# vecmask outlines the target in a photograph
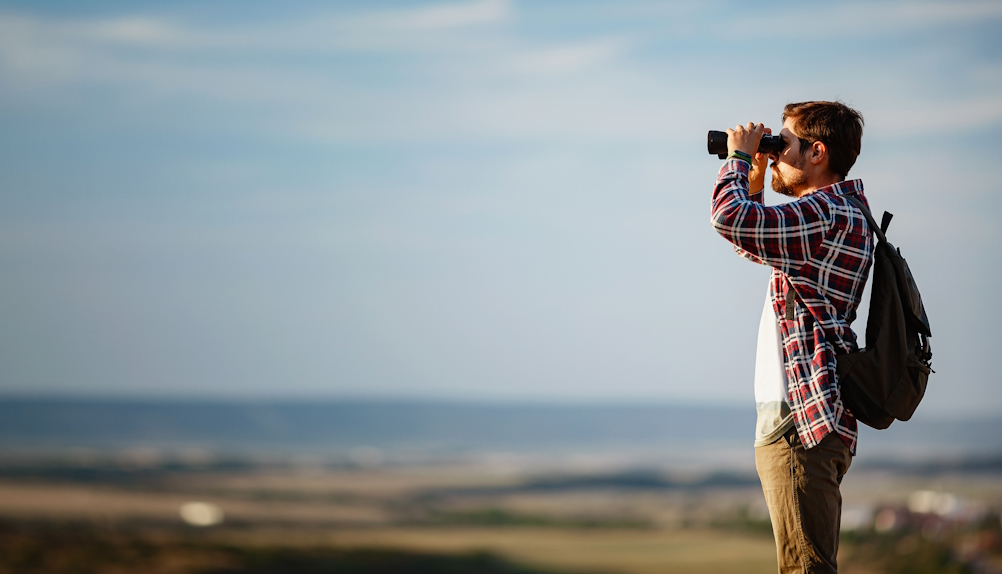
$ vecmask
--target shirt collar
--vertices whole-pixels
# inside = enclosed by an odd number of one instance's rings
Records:
[[[831,185],[819,188],[801,197],[804,198],[817,193],[829,193],[840,196],[845,195],[861,195],[863,191],[863,185],[862,180],[858,179],[852,180],[844,180]]]
[[[861,179],[855,179],[853,180],[846,180],[821,188],[816,191],[829,191],[837,195],[855,195],[863,193],[863,184]]]

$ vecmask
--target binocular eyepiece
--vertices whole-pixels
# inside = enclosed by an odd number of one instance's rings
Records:
[[[716,154],[719,159],[726,159],[728,154],[727,141],[727,133],[721,131],[709,130],[707,140],[707,149],[710,154]],[[786,143],[780,135],[763,134],[756,153],[779,153],[786,147]]]

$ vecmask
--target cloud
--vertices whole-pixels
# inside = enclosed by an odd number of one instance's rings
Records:
[[[883,105],[867,113],[874,119],[867,123],[867,127],[877,129],[896,137],[902,137],[949,132],[960,132],[1002,122],[1002,99],[997,94],[989,96],[966,98],[954,101],[936,102],[896,102],[892,105]]]
[[[141,17],[127,17],[103,20],[81,26],[63,25],[71,37],[75,32],[79,37],[98,42],[132,44],[152,46],[183,45],[191,39],[190,35],[167,21],[153,18]]]
[[[821,39],[821,34],[837,34],[846,38],[877,34],[887,35],[946,26],[964,25],[1002,18],[1002,2],[977,0],[950,2],[865,2],[810,4],[800,4],[797,8],[743,20],[742,26],[748,29],[767,29],[780,30],[784,36],[795,38]]]
[[[796,77],[760,83],[737,103],[720,86],[720,68],[706,44],[689,37],[694,31],[721,26],[689,12],[687,43],[663,54],[650,52],[650,32],[590,26],[586,32],[539,39],[521,29],[514,8],[503,0],[480,0],[392,10],[330,13],[284,20],[210,24],[168,16],[128,15],[118,17],[66,19],[0,13],[0,82],[7,89],[0,102],[17,97],[23,106],[43,106],[46,100],[85,101],[80,88],[97,87],[140,108],[153,108],[182,96],[194,102],[195,120],[148,117],[145,122],[193,121],[192,130],[225,121],[239,108],[243,130],[328,142],[404,142],[467,139],[681,142],[687,132],[703,130],[719,109],[759,110],[777,106],[797,93],[841,95],[865,104],[870,126],[890,136],[965,130],[998,120],[1002,114],[998,68],[965,60],[962,49],[936,53],[943,65],[980,83],[982,90],[967,93],[959,87],[933,98],[914,89],[928,65],[928,41],[913,37],[927,52],[863,58],[857,53],[842,56],[840,67],[854,82],[807,69]],[[845,27],[846,34],[872,34],[879,26],[934,26],[996,18],[1002,11],[998,2],[908,3],[845,4],[808,12],[777,11],[761,18],[763,26],[817,35],[831,27]],[[785,36],[761,39],[768,47],[786,42]],[[808,15],[823,28],[809,30],[802,25]],[[793,55],[793,66],[807,57]],[[378,61],[363,60],[376,53]]]
[[[564,42],[535,42],[513,36],[506,30],[468,35],[465,28],[504,22],[512,15],[506,1],[488,0],[395,11],[321,17],[306,20],[210,29],[164,17],[126,17],[60,22],[38,17],[0,15],[0,79],[32,101],[39,90],[71,99],[77,91],[52,92],[53,85],[112,86],[131,101],[172,98],[179,94],[195,96],[207,107],[220,102],[272,107],[257,114],[259,125],[330,141],[395,141],[460,136],[521,137],[538,131],[539,126],[566,126],[568,109],[590,113],[595,118],[623,117],[602,111],[620,81],[602,80],[606,87],[597,89],[593,81],[604,76],[572,77],[606,68],[627,52],[631,40],[626,36],[580,39]],[[307,66],[280,57],[282,53],[301,51],[313,58],[328,53],[386,50],[407,62],[391,87],[371,86],[369,78],[382,72],[376,68],[360,73],[321,63]],[[434,51],[434,60],[420,57]],[[639,121],[626,121],[623,126],[637,125]]]
[[[190,92],[231,102],[243,98],[257,103],[279,92],[299,104],[297,96],[312,94],[311,84],[328,92],[327,79],[341,86],[346,84],[329,71],[301,65],[293,60],[370,52],[408,56],[427,53],[466,54],[491,48],[477,28],[505,23],[512,14],[507,0],[478,0],[471,2],[442,4],[397,10],[369,12],[334,12],[297,19],[210,25],[166,15],[129,15],[93,18],[57,18],[0,12],[0,81],[16,92],[28,92],[61,84],[117,84],[123,87],[144,87],[171,94]],[[300,70],[297,78],[289,69]]]
[[[618,39],[600,39],[595,41],[585,42],[554,47],[545,47],[527,50],[510,58],[510,67],[514,72],[546,76],[552,74],[563,74],[579,72],[610,61],[625,52],[628,42]]]
[[[127,16],[72,20],[61,20],[0,14],[0,31],[37,42],[55,42],[87,45],[93,47],[134,46],[172,51],[247,50],[333,52],[395,47],[402,49],[413,48],[416,40],[430,41],[432,34],[503,23],[512,15],[507,0],[476,0],[471,2],[439,4],[429,6],[385,11],[328,13],[303,19],[234,26],[222,25],[208,27],[163,16]]]
[[[411,11],[403,11],[368,17],[365,21],[373,22],[378,27],[432,30],[461,27],[501,22],[505,20],[509,11],[507,3],[503,0],[479,0],[474,2],[455,4],[445,4],[416,9]]]
[[[918,2],[872,3],[857,4],[848,12],[847,16],[866,21],[874,21],[883,24],[896,22],[901,26],[918,26],[941,25],[947,23],[965,23],[1002,17],[1002,3],[992,0],[982,1]]]

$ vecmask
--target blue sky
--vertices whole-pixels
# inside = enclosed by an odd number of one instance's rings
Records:
[[[919,280],[933,326],[936,374],[923,407],[928,413],[1002,412],[994,339],[1002,318],[998,241],[1001,185],[994,171],[1002,115],[1002,2],[749,3],[745,2],[475,2],[352,2],[330,3],[189,2],[0,3],[0,392],[89,395],[269,397],[401,397],[502,400],[751,402],[755,335],[768,270],[740,260],[709,227],[709,195],[719,161],[705,153],[705,131],[755,119],[776,126],[787,101],[840,98],[866,117],[862,155],[849,176],[862,178],[874,210],[895,213],[889,238],[903,250]]]

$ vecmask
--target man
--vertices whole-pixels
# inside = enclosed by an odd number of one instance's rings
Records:
[[[761,137],[772,130],[753,123],[727,130],[729,155],[718,174],[712,200],[712,225],[744,258],[773,267],[760,333],[755,386],[759,421],[756,430],[756,463],[776,538],[780,572],[836,573],[836,560],[841,508],[840,484],[857,446],[857,422],[841,401],[835,355],[858,349],[856,337],[851,328],[873,257],[873,240],[864,216],[845,196],[854,195],[867,205],[861,180],[844,180],[859,154],[863,120],[859,113],[839,102],[791,103],[785,107],[781,135],[786,145],[783,151],[766,155],[756,153]],[[797,200],[776,206],[764,206],[764,175],[771,157],[772,189]]]

